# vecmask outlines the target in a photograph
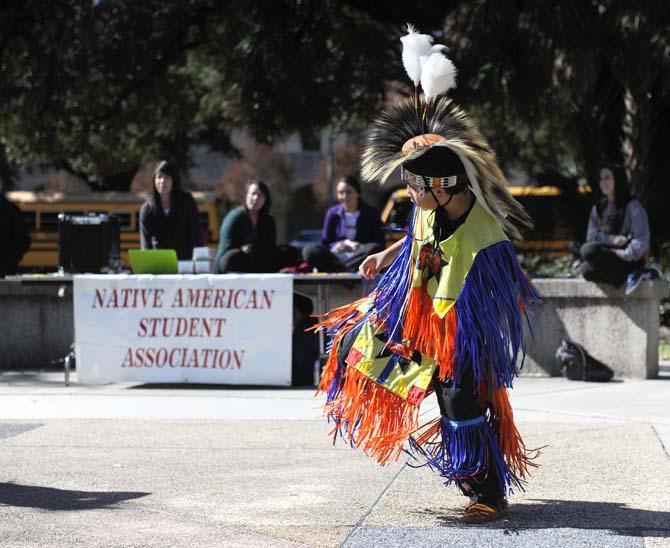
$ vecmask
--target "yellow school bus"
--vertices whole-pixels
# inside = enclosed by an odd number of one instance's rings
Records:
[[[23,258],[20,264],[22,270],[38,269],[43,270],[56,270],[58,265],[58,217],[60,213],[71,215],[105,214],[118,216],[120,225],[121,263],[123,267],[129,267],[128,250],[140,247],[139,221],[139,212],[142,205],[150,196],[147,192],[134,193],[126,192],[101,192],[82,195],[73,195],[60,192],[43,192],[13,191],[7,193],[7,198],[13,202],[21,209],[24,220],[31,233],[32,243],[29,251]],[[205,241],[210,247],[217,247],[219,233],[218,202],[216,193],[211,192],[192,192],[199,209]]]
[[[523,186],[510,186],[510,192],[525,208],[534,220],[535,227],[524,234],[524,240],[515,243],[515,247],[520,251],[538,251],[560,253],[566,253],[574,241],[584,241],[589,212],[592,206],[592,196],[590,186],[580,186],[575,195],[569,198],[557,186],[543,186],[537,187]],[[389,197],[381,213],[382,222],[385,228],[387,245],[396,241],[404,234],[403,230],[408,224],[412,205],[405,187],[393,192]]]

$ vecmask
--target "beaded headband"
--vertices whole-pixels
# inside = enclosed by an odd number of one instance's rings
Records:
[[[457,176],[439,177],[431,177],[415,174],[402,167],[401,169],[402,173],[402,179],[409,184],[427,189],[430,188],[449,188],[457,185]]]

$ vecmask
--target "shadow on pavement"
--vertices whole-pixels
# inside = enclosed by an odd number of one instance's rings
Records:
[[[6,483],[0,483],[0,504],[6,506],[29,507],[55,511],[83,510],[88,509],[98,509],[111,507],[122,501],[134,499],[146,496],[151,493],[137,492],[94,492],[67,490],[54,488]]]
[[[127,387],[129,390],[136,389],[169,389],[173,390],[177,389],[192,390],[227,391],[233,390],[238,391],[275,391],[279,390],[288,392],[308,389],[315,390],[314,386],[285,386],[263,385],[244,385],[222,384],[190,383],[145,383]]]
[[[22,370],[0,371],[0,383],[11,385],[49,386],[64,386],[64,373],[62,368],[59,370]]]
[[[508,515],[503,519],[488,524],[475,526],[506,530],[506,533],[531,529],[564,528],[599,530],[607,530],[614,534],[625,536],[642,537],[670,538],[670,511],[656,511],[632,508],[623,503],[542,499],[527,499],[517,504],[511,503]],[[425,509],[419,514],[435,516],[442,525],[464,525],[460,515],[438,512],[434,509]]]

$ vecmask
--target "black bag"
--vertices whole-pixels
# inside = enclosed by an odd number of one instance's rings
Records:
[[[612,379],[614,373],[611,368],[594,358],[580,345],[568,339],[564,338],[556,352],[556,357],[562,366],[564,375],[571,380],[579,380],[597,382],[606,382]]]

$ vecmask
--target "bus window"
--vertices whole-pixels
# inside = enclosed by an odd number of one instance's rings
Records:
[[[524,231],[524,240],[515,243],[517,249],[532,251],[553,251],[566,254],[574,241],[578,241],[585,233],[589,213],[592,203],[590,187],[581,187],[575,195],[564,196],[558,187],[550,186],[542,187],[510,187],[511,194],[522,204],[534,221],[535,225],[533,229]],[[382,212],[382,222],[386,232],[387,246],[403,236],[398,230],[408,227],[412,205],[405,189],[398,189],[391,194]]]
[[[28,211],[22,210],[22,216],[25,224],[29,231],[33,232],[37,229],[37,224],[36,213],[33,211]]]
[[[138,229],[139,210],[148,197],[148,193],[131,193],[109,192],[93,193],[85,195],[68,195],[58,192],[41,192],[13,191],[8,193],[8,197],[19,207],[30,231],[33,242],[30,249],[23,259],[20,266],[21,270],[56,270],[58,262],[58,214],[63,213],[74,216],[87,215],[91,213],[101,213],[118,216],[120,222],[121,232],[121,262],[123,267],[129,267],[127,250],[140,247],[140,237]],[[218,203],[216,194],[211,192],[197,192],[192,193],[199,210],[206,244],[216,248],[219,234]]]

